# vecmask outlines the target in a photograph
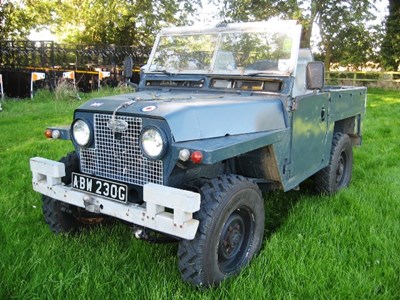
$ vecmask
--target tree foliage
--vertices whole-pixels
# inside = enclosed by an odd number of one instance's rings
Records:
[[[32,29],[36,29],[50,22],[51,0],[42,0],[38,1],[32,0],[22,0],[18,1],[8,0],[0,0],[0,40],[15,39],[25,39],[29,34]]]
[[[388,70],[398,70],[400,66],[400,0],[389,0],[389,14],[386,20],[386,32],[385,36],[383,40],[381,52],[382,56],[382,65]]]
[[[0,39],[26,38],[31,30],[46,26],[64,42],[88,44],[146,45],[151,45],[155,34],[160,28],[164,26],[189,24],[190,17],[200,5],[200,0],[105,0],[0,0]]]
[[[321,40],[320,47],[325,57],[325,64],[328,68],[331,62],[339,62],[345,65],[351,65],[354,67],[358,67],[366,63],[370,60],[374,58],[374,38],[371,34],[373,29],[366,26],[366,22],[375,18],[371,13],[371,2],[363,0],[355,0],[345,1],[335,0],[322,4],[319,10],[319,15],[316,21],[320,29]]]
[[[151,45],[153,41],[154,35],[162,25],[180,25],[187,24],[188,16],[194,12],[196,5],[200,1],[178,0],[123,0],[53,0],[57,2],[54,13],[55,14],[53,29],[64,41],[76,43],[91,44],[143,45]]]
[[[3,0],[0,6],[0,40],[2,39],[6,39],[11,38],[22,33],[18,30],[20,28],[17,24],[18,16],[20,12],[18,8],[18,7],[11,2],[6,0]]]
[[[317,24],[319,28],[321,40],[319,43],[319,47],[325,59],[326,66],[329,67],[330,63],[345,60],[348,64],[359,65],[365,63],[372,58],[373,52],[373,38],[370,37],[370,29],[365,25],[367,20],[372,20],[374,17],[372,13],[374,7],[372,2],[365,0],[308,0],[310,1],[296,0],[285,1],[281,0],[224,0],[221,10],[222,16],[228,21],[249,21],[264,20],[273,17],[278,17],[282,19],[296,19],[303,25],[302,42],[302,47],[310,47],[311,39],[313,28],[313,24]]]
[[[152,45],[155,33],[162,27],[173,25],[185,25],[190,23],[197,8],[201,6],[201,0],[34,0],[0,0],[0,40],[26,38],[30,31],[45,26],[58,36],[60,41],[83,44]],[[369,61],[380,61],[387,70],[397,70],[400,63],[400,0],[389,0],[389,14],[383,27],[366,25],[374,18],[374,1],[360,0],[226,0],[219,1],[210,0],[219,6],[221,15],[227,21],[252,21],[265,20],[274,17],[282,19],[297,19],[303,26],[302,47],[310,47],[314,24],[318,25],[320,39],[317,45],[326,66],[336,62],[356,67],[364,65]],[[382,58],[378,55],[381,47]]]

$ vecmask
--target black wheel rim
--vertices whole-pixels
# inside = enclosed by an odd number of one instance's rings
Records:
[[[347,162],[347,155],[345,151],[342,151],[339,158],[336,173],[336,184],[339,186],[341,186],[344,181],[345,176],[346,172]]]
[[[229,217],[225,223],[221,233],[218,248],[218,262],[221,271],[226,274],[236,271],[242,264],[251,245],[253,239],[254,229],[254,223],[251,212],[247,208],[243,207],[242,208],[236,209]]]

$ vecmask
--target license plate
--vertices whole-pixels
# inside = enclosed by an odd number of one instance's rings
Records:
[[[76,190],[83,191],[92,194],[104,197],[109,199],[118,201],[122,202],[126,202],[128,197],[128,190],[127,185],[121,184],[114,182],[85,175],[74,173],[72,173],[72,188]]]

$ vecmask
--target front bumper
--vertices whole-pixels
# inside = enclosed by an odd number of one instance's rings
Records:
[[[138,225],[157,231],[165,233],[188,240],[194,239],[200,221],[193,219],[193,213],[200,209],[200,194],[188,191],[150,183],[143,186],[143,192],[144,204],[140,205],[131,203],[120,203],[108,199],[72,189],[61,182],[61,178],[65,176],[65,164],[39,157],[30,158],[30,166],[33,177],[32,182],[34,190],[40,193],[60,201],[84,208],[89,211],[111,216]],[[166,208],[171,209],[172,213],[164,211]]]

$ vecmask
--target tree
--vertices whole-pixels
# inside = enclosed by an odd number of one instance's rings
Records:
[[[3,0],[0,6],[0,40],[5,40],[26,35],[26,28],[21,25],[27,20],[24,20],[24,16],[20,7],[12,2],[13,1]]]
[[[315,22],[319,25],[321,39],[320,48],[324,55],[325,66],[328,70],[331,62],[338,62],[344,65],[351,65],[356,68],[368,62],[373,56],[372,50],[373,48],[373,38],[371,34],[372,29],[367,27],[365,22],[374,19],[374,17],[369,10],[374,8],[369,1],[361,0],[362,1],[355,0],[345,1],[335,0],[333,1],[319,2],[320,7]]]
[[[49,19],[50,14],[51,2],[44,0],[37,1],[31,0],[22,0],[18,1],[8,0],[0,0],[0,40],[15,39],[25,39],[32,29],[40,28],[40,27],[49,22],[50,18]]]
[[[325,64],[328,69],[330,64],[335,59],[341,59],[345,52],[342,47],[337,45],[346,46],[347,53],[352,55],[358,63],[365,63],[369,56],[364,54],[366,48],[370,49],[371,39],[367,28],[365,22],[374,18],[370,11],[375,8],[371,2],[364,0],[335,0],[327,1],[311,0],[307,1],[299,0],[284,1],[280,0],[224,0],[221,12],[227,21],[243,21],[264,20],[273,17],[278,17],[282,19],[297,19],[303,26],[301,47],[310,47],[313,27],[313,23],[319,26],[321,38],[320,47],[325,58]],[[357,33],[357,39],[352,39],[351,34]],[[346,40],[345,44],[342,42]]]
[[[376,62],[378,59],[377,51],[379,42],[376,38],[379,34],[377,29],[374,27],[370,27],[369,32],[362,26],[351,25],[345,31],[340,31],[333,37],[328,40],[329,48],[325,45],[323,40],[319,45],[320,52],[324,55],[320,58],[325,61],[325,65],[333,63],[339,64],[342,66],[346,66],[351,69],[356,70],[364,66],[369,62]]]
[[[389,0],[389,14],[386,20],[386,32],[383,41],[381,50],[382,58],[382,64],[385,69],[395,71],[399,69],[400,61],[400,0]]]
[[[57,34],[61,41],[74,43],[91,44],[144,45],[149,45],[153,44],[154,35],[161,27],[171,25],[182,25],[190,23],[190,17],[201,4],[201,0],[120,0],[0,0],[0,39],[25,39],[32,29],[37,29],[43,26],[50,28],[52,32]]]
[[[52,0],[56,2],[54,14],[54,24],[52,28],[61,38],[64,41],[76,43],[91,44],[142,45],[150,45],[153,43],[154,35],[163,25],[182,25],[188,23],[188,15],[193,13],[200,0],[191,1],[187,0],[172,0],[168,1],[164,0],[123,0]]]

